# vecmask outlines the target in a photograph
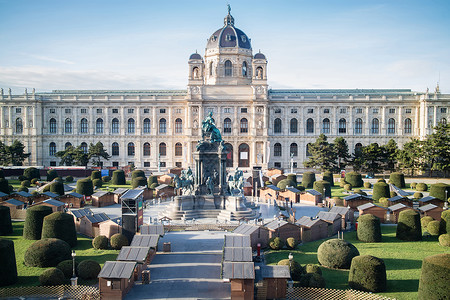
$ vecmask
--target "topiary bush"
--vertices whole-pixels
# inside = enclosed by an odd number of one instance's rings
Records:
[[[296,281],[300,280],[303,274],[305,274],[304,268],[296,261],[295,260],[289,261],[289,259],[283,259],[278,262],[278,265],[285,265],[290,267],[290,271],[291,277],[294,281]]]
[[[412,209],[402,210],[399,214],[397,227],[396,232],[396,238],[401,240],[412,241],[417,241],[422,239],[422,234],[420,218],[420,214]]]
[[[346,182],[344,178],[341,178],[340,181],[339,186],[342,188],[344,188],[345,184],[348,184],[348,182]]]
[[[315,173],[311,172],[304,172],[302,178],[302,185],[306,188],[313,188],[313,184],[316,180]]]
[[[358,188],[359,189],[355,189],[354,192],[354,193],[362,195],[367,196],[367,193]]]
[[[313,264],[308,264],[303,268],[305,268],[305,272],[308,273],[318,273],[316,274],[322,275],[322,271],[319,265]]]
[[[386,180],[382,178],[381,178],[376,181],[378,182],[382,182],[386,183]]]
[[[389,182],[399,188],[405,188],[406,186],[404,176],[404,174],[399,172],[395,172],[390,174]]]
[[[26,251],[24,257],[24,261],[26,266],[33,267],[41,267],[39,268],[54,267],[62,261],[71,259],[71,252],[70,245],[64,241],[59,239],[53,238],[46,238],[37,241],[30,245]]]
[[[158,180],[157,176],[149,176],[148,181],[148,186],[150,186],[155,183],[158,184]],[[272,182],[269,183],[272,184]]]
[[[422,230],[426,230],[429,223],[434,220],[431,216],[425,216],[421,218],[421,224]]]
[[[273,238],[269,239],[269,247],[274,250],[279,250],[283,248],[284,246],[284,242],[278,237],[271,237]]]
[[[111,181],[111,177],[109,176],[103,176],[102,179],[103,182],[107,183]]]
[[[430,235],[434,236],[438,236],[439,234],[439,221],[435,220],[431,221],[427,224],[427,231]]]
[[[10,192],[9,188],[9,184],[8,180],[7,180],[4,178],[0,178],[0,192],[2,192],[6,194],[9,194]]]
[[[300,278],[299,282],[299,286],[303,287],[320,288],[325,288],[326,284],[324,279],[320,274],[314,273],[307,273]]]
[[[371,197],[375,200],[378,200],[383,197],[388,198],[390,198],[390,193],[389,186],[387,183],[383,182],[378,182],[374,184],[373,189],[373,197]]]
[[[20,175],[19,174],[18,179],[19,181],[23,181],[28,179],[26,176]]]
[[[0,169],[0,178],[5,178],[5,177],[3,169]]]
[[[40,179],[40,173],[38,169],[33,167],[28,167],[30,168],[25,169],[23,175],[26,179],[30,180],[34,178],[36,178]]]
[[[294,186],[294,188],[297,184],[297,175],[295,174],[288,174],[286,179],[294,182],[295,183]]]
[[[329,182],[331,187],[335,186],[334,185],[334,180],[333,173],[330,171],[325,171],[322,177],[322,180]]]
[[[340,206],[343,207],[344,205],[344,200],[339,197],[333,197],[333,200],[336,206]]]
[[[101,172],[97,170],[93,171],[92,170],[90,177],[91,180],[100,179],[101,179]]]
[[[60,195],[60,196],[65,194],[64,191],[64,184],[62,182],[56,181],[50,185],[50,192]]]
[[[305,191],[305,187],[300,184],[301,185],[297,185],[296,189],[297,187],[298,190],[302,192],[303,191]]]
[[[423,193],[419,192],[415,192],[413,196],[415,200],[416,199],[420,199],[423,198]]]
[[[13,231],[11,220],[10,212],[10,208],[6,206],[0,206],[0,236],[4,235],[8,235],[12,233]]]
[[[42,229],[42,238],[57,238],[62,240],[68,243],[72,247],[76,246],[77,242],[77,238],[75,226],[73,216],[63,212],[55,212],[43,218],[44,219]]]
[[[325,197],[331,197],[331,186],[329,182],[327,181],[322,180],[318,181],[315,181],[313,184],[313,189],[319,192]]]
[[[65,278],[68,279],[72,278],[73,274],[73,260],[65,260],[57,264],[56,268],[57,268],[63,272]],[[76,260],[75,263],[75,275],[77,275],[77,271],[76,270],[79,263]]]
[[[57,176],[58,178],[58,174],[56,170],[55,169],[51,169],[47,171],[47,180],[48,182],[53,181]]]
[[[440,234],[449,233],[450,233],[450,210],[446,210],[441,213],[440,227],[440,231],[439,229]]]
[[[129,244],[129,242],[126,236],[122,234],[118,233],[111,236],[110,241],[111,248],[116,249],[114,250],[119,250],[124,246],[128,246]]]
[[[439,237],[439,244],[444,247],[450,247],[450,234],[441,234]]]
[[[38,180],[37,178],[33,178],[30,182],[32,183],[30,184],[37,185],[35,184],[39,181]]]
[[[69,183],[73,182],[74,179],[72,175],[71,177],[70,175],[66,177],[65,180],[65,181]]]
[[[103,184],[103,183],[102,179],[94,179],[92,182],[93,186],[97,188],[101,188]]]
[[[20,191],[27,192],[28,194],[29,190],[27,187],[26,187],[22,186],[16,190],[19,192],[22,192]]]
[[[138,177],[142,177],[146,178],[145,173],[143,170],[134,170],[132,173],[132,174],[131,178],[133,179]]]
[[[132,187],[135,188],[140,187],[138,186],[143,186],[147,187],[147,179],[144,177],[136,177],[132,179]]]
[[[384,207],[388,207],[389,205],[389,203],[388,198],[384,197],[383,197],[378,200],[378,201],[380,205]]]
[[[416,188],[417,191],[427,191],[428,189],[428,188],[427,184],[423,183],[417,183]]]
[[[450,253],[443,253],[424,258],[422,265],[421,274],[419,282],[418,297],[419,300],[439,299],[448,299],[449,293],[450,271]]]
[[[42,286],[52,286],[63,285],[67,281],[63,273],[60,269],[56,268],[50,268],[46,270],[39,276],[39,281]]]
[[[157,185],[158,186],[160,185],[157,183],[153,183],[148,187],[153,190],[156,189]]]
[[[52,213],[52,208],[47,206],[41,205],[33,206],[27,209],[25,221],[23,231],[23,235],[24,239],[33,240],[40,240],[42,233],[42,228],[44,217]]]
[[[116,170],[113,172],[112,179],[112,184],[115,185],[125,185],[126,183],[125,174],[123,170]]]
[[[369,255],[364,255],[362,256],[358,256],[353,258],[350,269],[348,281],[350,288],[367,292],[373,292],[373,293],[385,291],[387,286],[386,269],[384,262],[382,259]]]
[[[91,179],[87,178],[83,179],[81,179],[77,181],[77,185],[76,189],[77,193],[87,196],[89,196],[93,194],[93,183]]]
[[[99,263],[93,260],[84,260],[79,263],[79,264],[77,268],[77,272],[79,277],[82,279],[87,280],[96,279],[101,270],[101,267]]]
[[[358,221],[357,236],[360,241],[372,243],[377,242],[382,242],[381,226],[379,218],[371,214],[366,214],[359,216]]]
[[[5,239],[0,238],[0,264],[1,268],[0,277],[0,286],[6,286],[11,285],[17,282],[18,277],[14,247],[13,241]]]
[[[288,249],[295,249],[297,247],[298,243],[295,239],[296,238],[290,237],[286,239],[286,245]]]
[[[416,182],[412,182],[410,185],[410,188],[415,189],[416,189],[417,183]]]
[[[429,195],[439,199],[442,201],[446,201],[447,200],[446,195],[447,192],[450,196],[450,185],[443,183],[435,183],[437,184],[432,184],[430,189],[430,193]]]
[[[351,261],[354,257],[359,255],[359,252],[356,247],[352,244],[344,240],[338,239],[331,239],[322,243],[319,247],[317,253],[318,260],[320,264],[326,267],[332,268],[343,269],[350,269]]]
[[[352,189],[352,185],[349,183],[348,183],[344,185],[344,189],[347,191],[353,190]]]
[[[92,244],[94,249],[107,249],[108,247],[109,241],[107,237],[103,235],[99,235],[93,239]]]
[[[31,185],[31,182],[29,180],[25,180],[21,182],[21,186],[28,187],[32,186]]]
[[[349,172],[345,174],[345,181],[352,185],[352,187],[363,187],[363,183],[362,176],[360,173],[354,172]]]
[[[372,184],[369,182],[364,182],[364,188],[372,188]]]

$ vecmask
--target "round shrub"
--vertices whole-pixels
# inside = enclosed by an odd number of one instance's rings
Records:
[[[450,210],[446,210],[441,213],[440,228],[440,234],[449,233],[450,233]]]
[[[19,192],[23,191],[21,192],[27,192],[28,194],[29,190],[27,187],[22,186],[16,190]]]
[[[313,187],[313,183],[316,181],[315,174],[316,173],[310,172],[307,172],[303,173],[302,181],[302,185],[306,188],[311,188]]]
[[[450,234],[441,234],[439,237],[439,244],[444,247],[450,247]]]
[[[377,242],[381,242],[382,238],[381,231],[380,219],[372,214],[366,214],[359,216],[358,221],[357,236],[360,241],[372,243]]]
[[[90,175],[91,180],[97,179],[101,179],[101,172],[97,170],[91,172],[91,177]]]
[[[376,181],[378,182],[382,182],[386,183],[386,180],[382,178],[381,178]]]
[[[79,263],[79,264],[77,268],[77,273],[80,278],[85,280],[96,279],[101,270],[99,263],[93,260],[84,260]]]
[[[47,181],[49,181],[49,182],[54,180],[54,179],[58,177],[57,171],[53,169],[51,169],[47,171]]]
[[[322,272],[320,266],[315,264],[307,264],[305,267],[305,272],[308,273],[316,273],[320,275],[322,275]]]
[[[373,189],[373,197],[371,197],[375,200],[378,200],[383,197],[388,198],[390,198],[390,193],[389,186],[387,183],[383,182],[378,182],[374,184]]]
[[[48,267],[54,267],[62,261],[71,259],[71,250],[69,244],[62,240],[54,238],[46,238],[37,241],[30,245],[26,251],[24,257],[25,265],[32,267],[39,267],[43,268]]]
[[[72,247],[76,246],[77,242],[77,238],[75,226],[73,216],[63,212],[55,212],[43,218],[44,219],[42,229],[42,238],[55,238],[60,239],[68,243]]]
[[[450,253],[443,253],[424,258],[422,265],[421,274],[419,282],[418,297],[419,300],[437,299],[448,299],[449,292],[450,272]]]
[[[135,170],[132,172],[132,176],[131,178],[133,179],[139,177],[144,177],[145,179],[146,175],[145,177],[145,172],[142,170]]]
[[[416,182],[412,182],[410,185],[410,186],[412,189],[416,189],[417,183]]]
[[[72,175],[71,177],[70,175],[66,177],[65,180],[65,181],[69,183],[73,182],[74,179]]]
[[[113,172],[112,179],[112,184],[115,185],[126,185],[125,174],[123,170],[116,170]]]
[[[367,196],[367,193],[358,188],[359,189],[355,189],[354,192],[354,193],[362,195]]]
[[[419,192],[415,192],[413,196],[415,200],[416,199],[420,199],[423,198],[423,193]]]
[[[132,179],[132,187],[135,188],[139,187],[140,186],[147,186],[147,179],[144,177],[136,177]]]
[[[50,185],[50,192],[60,195],[64,195],[64,184],[62,182],[56,181]]]
[[[427,184],[423,183],[417,183],[416,188],[417,191],[427,191],[428,189],[428,188]]]
[[[447,200],[446,195],[446,190],[449,195],[450,195],[450,185],[443,183],[435,183],[437,184],[432,184],[430,189],[430,193],[429,195],[439,199],[442,201],[446,201]]]
[[[59,176],[54,179],[55,182],[59,182],[63,183],[64,181],[62,177]]]
[[[103,182],[108,183],[110,180],[111,182],[111,177],[109,176],[103,176],[102,179]]]
[[[319,192],[324,196],[322,197],[331,197],[331,186],[329,182],[327,181],[321,180],[319,181],[315,181],[313,184],[313,189]]]
[[[340,206],[343,207],[344,205],[344,200],[339,197],[333,197],[333,200],[336,206]]]
[[[284,242],[278,237],[271,237],[273,238],[269,239],[269,247],[274,250],[279,250],[283,248],[284,246]]]
[[[73,274],[73,261],[72,259],[70,260],[65,260],[57,264],[56,268],[60,269],[63,273],[66,279],[72,278]],[[79,263],[76,260],[75,262],[75,274],[77,274],[76,270]]]
[[[341,178],[340,181],[339,186],[342,188],[344,188],[345,184],[348,184],[348,182],[346,182],[344,178]]]
[[[397,193],[393,191],[390,191],[390,198],[397,196]]]
[[[295,182],[294,188],[297,184],[297,175],[295,174],[288,174],[286,179],[290,180],[291,181]]]
[[[23,235],[24,239],[33,240],[40,240],[42,233],[42,228],[44,217],[52,213],[52,208],[47,206],[41,205],[33,206],[28,208],[26,212],[26,216],[23,231]]]
[[[154,183],[158,184],[158,180],[157,176],[149,176],[148,181],[148,185],[150,186]],[[273,182],[267,181],[270,182],[269,184],[273,184],[272,183]]]
[[[378,200],[378,201],[380,205],[384,207],[388,207],[389,205],[389,203],[388,198],[384,197],[383,197]]]
[[[333,173],[329,171],[325,171],[322,177],[322,180],[329,182],[331,187],[335,186],[334,185],[334,180]]]
[[[412,209],[402,210],[399,214],[397,227],[396,232],[396,238],[401,240],[412,241],[417,241],[422,239],[422,235],[420,217],[419,213]]]
[[[160,185],[157,183],[153,183],[148,187],[153,190],[156,189],[157,185],[158,186]]]
[[[0,273],[0,286],[5,286],[15,284],[18,278],[16,262],[14,247],[13,241],[5,239],[0,238],[0,265],[2,270]]]
[[[294,281],[296,281],[300,280],[303,274],[305,274],[304,268],[296,261],[295,260],[289,261],[289,259],[283,259],[278,262],[278,265],[285,265],[290,267],[290,271],[291,277]]]
[[[102,179],[97,179],[99,178],[95,179],[92,181],[93,186],[97,188],[101,188],[103,183]]]
[[[295,249],[297,247],[298,243],[295,239],[296,238],[290,237],[286,239],[286,245],[288,249]]]
[[[439,221],[435,220],[431,221],[430,221],[427,226],[427,231],[430,235],[434,236],[438,236],[439,234]]]
[[[38,181],[38,179],[37,178],[33,178],[30,182],[31,184],[36,185],[36,184]]]
[[[31,182],[29,180],[25,180],[21,182],[21,186],[28,187],[32,186],[31,185]]]
[[[99,235],[93,239],[92,244],[94,249],[107,249],[108,247],[108,242],[109,242],[107,237],[103,235]]]
[[[283,190],[287,187],[292,186],[296,186],[296,183],[293,181],[286,179],[282,179],[284,180],[279,181],[277,185],[277,187]]]
[[[383,260],[379,258],[369,255],[365,255],[359,256],[353,258],[350,269],[348,281],[350,288],[363,291],[370,292],[381,292],[386,290],[387,283],[386,272],[386,268]]]
[[[77,193],[87,196],[89,196],[93,194],[93,183],[91,179],[87,178],[85,179],[81,179],[77,181],[77,185],[76,189]]]
[[[322,243],[319,247],[317,253],[319,263],[325,267],[341,269],[349,269],[353,258],[354,257],[359,255],[359,252],[355,246],[348,242],[344,240],[338,239],[331,239]]]
[[[8,180],[7,180],[4,178],[0,178],[0,192],[2,192],[6,194],[9,194],[10,193],[9,188],[9,184]]]
[[[112,248],[116,250],[120,250],[123,246],[128,246],[129,244],[129,242],[126,236],[122,234],[118,233],[111,236],[110,240],[110,244]]]
[[[406,186],[404,176],[404,174],[399,172],[395,172],[390,174],[389,182],[399,188],[405,188]]]
[[[20,181],[28,180],[28,178],[26,176],[20,175],[18,177],[19,182]]]
[[[354,172],[349,172],[345,174],[345,181],[349,183],[354,187],[363,187],[363,183],[362,176],[360,173]]]
[[[297,185],[296,189],[297,187],[298,190],[302,192],[303,191],[305,191],[305,187],[300,184],[301,185]]]
[[[30,168],[25,169],[23,175],[26,179],[30,180],[34,178],[36,178],[40,179],[40,173],[38,169],[33,167],[28,167]]]
[[[299,286],[303,287],[320,288],[325,288],[326,284],[324,279],[320,274],[314,273],[307,273],[300,278],[299,282]]]
[[[353,190],[352,189],[352,185],[349,183],[348,183],[344,185],[344,189],[347,191]]]
[[[423,230],[426,230],[429,223],[434,220],[431,216],[425,216],[421,218],[421,226]]]
[[[372,184],[369,182],[364,182],[364,188],[372,188]]]
[[[42,286],[52,286],[63,285],[66,281],[64,274],[60,269],[56,268],[50,268],[46,270],[39,276],[39,281]]]

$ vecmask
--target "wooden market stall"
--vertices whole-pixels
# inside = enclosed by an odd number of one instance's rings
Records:
[[[140,233],[143,234],[154,235],[158,235],[161,237],[163,237],[165,233],[164,226],[163,224],[145,224],[140,227]]]
[[[398,222],[399,213],[404,210],[409,209],[411,209],[412,208],[401,203],[398,203],[394,205],[388,207],[388,211],[390,212],[390,222],[397,224]]]
[[[430,203],[430,204],[425,205],[418,208],[419,211],[422,216],[430,216],[435,220],[441,221],[441,215],[443,211],[443,208],[436,205]]]
[[[106,261],[98,276],[99,280],[99,287],[100,291],[101,299],[116,300],[121,300],[129,291],[133,287],[134,283],[134,279],[135,269],[137,264],[136,262],[112,261]]]
[[[323,197],[321,193],[315,190],[311,189],[300,194],[300,203],[302,204],[317,205],[320,203],[322,203]]]
[[[351,225],[352,224],[354,223],[354,211],[351,210],[350,207],[346,207],[334,206],[328,211],[333,213],[337,213],[341,216],[342,220],[342,225],[341,227],[343,230],[348,228],[348,223],[349,221]]]
[[[61,201],[68,204],[69,206],[69,208],[81,208],[85,206],[84,196],[75,192],[71,192],[71,193],[66,194],[59,197],[59,201]]]
[[[340,231],[342,230],[342,216],[336,212],[327,212],[321,211],[317,214],[317,218],[324,221],[329,224],[328,225],[328,236],[332,236],[336,234]]]
[[[92,206],[99,207],[109,206],[114,204],[116,203],[114,198],[115,196],[113,193],[105,191],[99,191],[95,193],[91,196],[92,204]]]
[[[287,287],[287,280],[290,279],[290,273],[289,266],[285,265],[272,265],[268,266],[264,265],[260,267],[261,272],[261,276],[263,280],[263,284],[267,287],[266,299],[282,299],[286,297]]]
[[[100,235],[100,231],[99,224],[102,222],[109,220],[109,217],[104,213],[96,213],[98,214],[87,215],[83,216],[80,220],[79,231],[80,233],[90,237],[94,238],[99,235]]]
[[[257,249],[257,245],[260,244],[262,248],[266,248],[268,245],[269,237],[269,233],[268,229],[258,225],[245,224],[241,224],[232,232],[236,234],[247,235],[250,237],[250,241],[252,249],[255,250]]]
[[[300,242],[304,243],[321,239],[328,237],[328,223],[323,220],[317,218],[313,219],[307,216],[303,216],[296,222],[300,226],[301,236]]]
[[[128,261],[137,263],[134,274],[134,281],[141,280],[142,276],[142,271],[147,268],[147,263],[148,265],[151,261],[150,247],[130,246],[123,246],[117,257],[116,261]]]
[[[376,205],[372,203],[367,203],[357,207],[358,211],[359,211],[359,215],[367,214],[371,214],[379,218],[381,223],[386,223],[387,220],[386,220],[388,208]]]
[[[254,300],[254,288],[255,270],[253,262],[223,262],[222,277],[229,280],[231,285],[231,299],[250,300]]]

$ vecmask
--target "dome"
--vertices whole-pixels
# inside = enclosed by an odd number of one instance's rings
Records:
[[[260,53],[256,53],[254,56],[254,59],[266,59],[265,55],[259,52]]]
[[[202,59],[201,55],[197,53],[192,53],[194,54],[191,54],[189,58],[190,60],[194,59],[198,59],[200,60]]]

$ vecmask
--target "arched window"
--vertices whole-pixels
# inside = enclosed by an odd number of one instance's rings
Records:
[[[276,143],[275,145],[274,143],[274,156],[277,157],[281,157],[282,155],[282,147],[280,143]]]
[[[314,133],[314,120],[312,118],[308,118],[310,119],[307,119],[306,126],[306,132],[309,133]]]
[[[86,118],[82,118],[84,119],[81,119],[80,124],[80,133],[88,133],[88,122]]]
[[[242,118],[240,121],[240,132],[243,133],[248,133],[248,120],[246,118]]]
[[[112,145],[112,152],[111,150],[112,156],[119,156],[119,144],[116,142],[115,141]]]
[[[346,132],[346,119],[342,118],[339,121],[339,133],[341,134],[345,134]]]
[[[261,67],[257,67],[256,71],[256,75],[257,79],[263,79],[263,68]]]
[[[225,76],[227,77],[231,77],[232,75],[232,64],[230,60],[226,60],[224,65],[225,67]]]
[[[147,141],[145,144],[144,142],[143,149],[143,156],[150,156],[151,154],[151,147],[149,143]]]
[[[410,118],[406,118],[404,122],[404,133],[407,134],[411,134],[412,132],[412,122]]]
[[[294,118],[290,120],[290,133],[297,133],[298,131],[298,122],[296,118]]]
[[[66,149],[72,146],[73,145],[69,142],[66,142],[65,145],[65,149]]]
[[[192,73],[192,78],[195,79],[199,79],[200,76],[199,69],[198,67],[194,67]]]
[[[292,143],[290,146],[290,155],[294,156],[294,157],[298,156],[298,145],[296,143]]]
[[[232,132],[232,127],[231,120],[230,118],[226,118],[224,121],[224,125],[223,132],[226,134],[228,134]]]
[[[238,154],[239,159],[238,166],[241,167],[249,167],[249,157],[250,149],[248,145],[244,143],[239,145]]]
[[[388,132],[386,133],[391,134],[395,134],[395,119],[391,118],[388,121]]]
[[[27,127],[32,128],[33,126],[33,120],[29,120],[29,126]]]
[[[163,117],[161,120],[160,118],[159,125],[159,133],[161,134],[165,134],[166,132],[166,121]]]
[[[183,131],[183,125],[182,120],[181,118],[177,118],[175,121],[175,133],[182,133]]]
[[[225,147],[226,151],[228,151],[226,161],[226,167],[233,167],[233,146],[231,144],[227,143],[226,142]]]
[[[180,143],[176,143],[175,146],[175,156],[182,156],[182,152],[183,152],[182,148],[182,144]]]
[[[116,118],[115,118],[112,120],[111,133],[115,134],[113,133],[119,133],[119,120]]]
[[[104,128],[103,124],[103,120],[102,118],[98,118],[96,121],[96,133],[99,134],[103,134],[103,130]]]
[[[308,157],[313,155],[310,153],[310,151],[311,143],[308,143],[306,146],[306,156]]]
[[[248,73],[248,67],[247,62],[244,61],[242,65],[242,75],[243,77],[247,77]]]
[[[49,145],[49,156],[54,156],[56,152],[56,144],[53,142],[52,141]]]
[[[87,154],[88,152],[88,147],[87,143],[83,142],[80,144],[80,147],[83,152],[83,153]]]
[[[379,120],[376,118],[375,117],[372,121],[371,132],[373,134],[379,134]]]
[[[146,118],[145,118],[143,122],[143,133],[150,133],[151,131],[151,124],[150,119]]]
[[[355,121],[355,134],[362,134],[362,123],[363,123],[361,118],[357,118]]]
[[[213,62],[210,62],[209,69],[209,75],[212,76],[213,74]]]
[[[355,151],[354,149],[355,154],[360,154],[362,151],[362,147],[363,147],[361,143],[357,143],[355,146]]]
[[[166,156],[166,144],[164,143],[160,143],[159,146],[159,152],[160,156]]]
[[[129,118],[128,121],[127,132],[130,134],[134,134],[135,132],[135,120],[133,118]]]
[[[66,133],[72,133],[72,120],[68,118],[68,119],[65,120],[65,124],[64,131]]]
[[[18,134],[22,134],[23,132],[23,125],[22,120],[21,118],[17,118],[16,121],[16,133]]]
[[[57,124],[56,119],[52,118],[51,118],[49,122],[49,133],[56,133],[57,131]]]
[[[325,134],[329,134],[330,132],[330,120],[328,118],[324,118],[326,119],[323,119],[322,126],[322,133]]]
[[[127,151],[128,156],[134,156],[135,154],[135,147],[134,143],[130,142],[129,144],[128,142]]]
[[[282,122],[280,118],[276,118],[274,121],[274,133],[281,133],[282,131]]]
[[[441,124],[446,125],[447,123],[447,119],[446,118],[442,118],[440,121]]]

